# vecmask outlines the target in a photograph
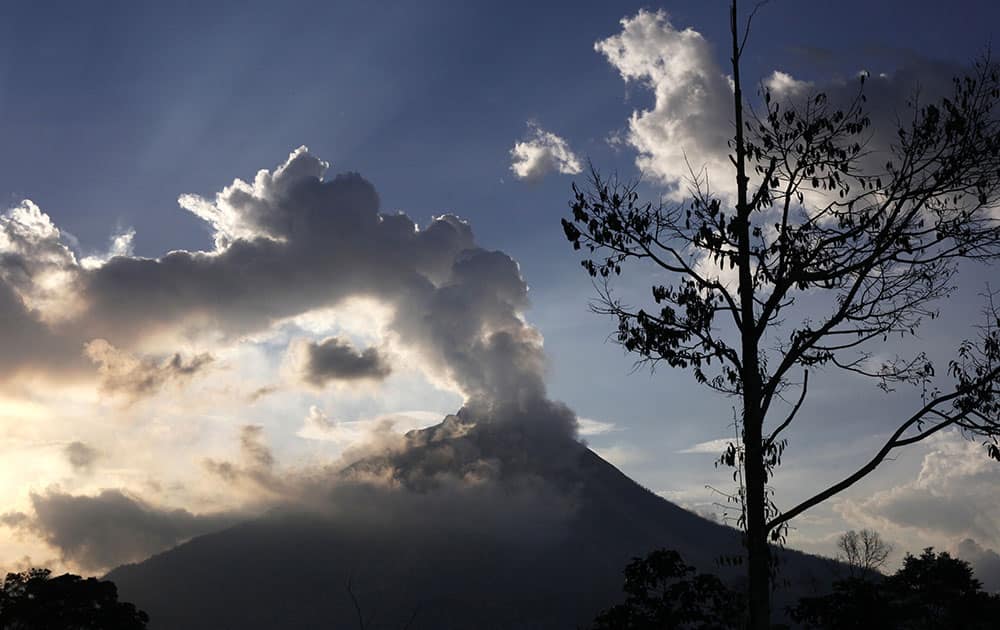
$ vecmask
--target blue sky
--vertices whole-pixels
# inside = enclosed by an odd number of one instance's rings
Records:
[[[585,417],[614,424],[617,430],[589,439],[643,484],[699,509],[711,510],[703,486],[727,478],[712,467],[712,456],[677,452],[725,435],[734,403],[697,389],[689,375],[668,370],[631,372],[632,359],[606,340],[614,323],[587,312],[593,289],[561,232],[573,175],[551,174],[537,181],[519,181],[510,170],[512,145],[527,136],[529,120],[564,139],[576,154],[602,168],[634,176],[636,151],[626,143],[612,146],[607,139],[626,130],[631,112],[652,107],[652,93],[639,82],[627,83],[593,44],[622,31],[619,21],[643,8],[665,10],[676,29],[694,28],[710,43],[719,66],[726,69],[727,2],[627,2],[328,2],[74,3],[7,2],[0,9],[0,187],[6,208],[30,198],[65,232],[78,239],[78,254],[106,251],[112,235],[132,227],[135,255],[155,258],[173,249],[211,249],[212,228],[176,204],[182,192],[211,196],[238,177],[249,181],[260,168],[273,168],[300,144],[331,164],[331,172],[358,171],[376,186],[385,211],[403,211],[420,225],[446,211],[468,220],[481,246],[504,251],[517,261],[531,289],[527,319],[544,334],[550,393]],[[1000,18],[1000,5],[990,2],[866,2],[808,3],[775,0],[763,7],[755,23],[743,72],[754,83],[777,69],[818,84],[848,78],[861,70],[887,74],[933,61],[964,65],[989,45]],[[819,412],[789,453],[789,494],[799,495],[834,471],[846,470],[867,452],[873,410],[896,408],[872,387],[832,377],[814,393]],[[912,482],[924,463],[944,446],[905,455],[883,478],[856,491],[858,501]],[[829,534],[862,522],[824,507],[803,542],[819,550],[828,550]],[[973,281],[952,316],[955,323],[968,319],[977,284]],[[958,542],[931,527],[920,533],[944,546]],[[1000,523],[987,530],[987,545],[1000,543]],[[853,428],[847,434],[831,425],[837,417]],[[399,409],[427,407],[421,398],[408,407],[400,394]],[[625,282],[645,287],[649,276],[639,275]],[[951,335],[944,331],[927,336],[932,345]],[[645,190],[653,197],[663,191],[651,180]]]

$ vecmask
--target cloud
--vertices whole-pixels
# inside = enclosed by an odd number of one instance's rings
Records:
[[[26,200],[0,215],[0,279],[15,292],[27,311],[33,312],[38,318],[47,323],[62,321],[78,311],[81,306],[74,290],[78,277],[74,272],[78,265],[76,257],[72,251],[63,241],[63,235],[46,214],[33,202]]]
[[[330,431],[336,428],[337,423],[329,418],[319,407],[314,405],[310,407],[309,412],[304,421],[303,431],[325,433]]]
[[[643,451],[631,445],[625,444],[613,444],[606,447],[592,447],[593,450],[602,458],[618,467],[625,467],[641,463],[647,460],[648,455]]]
[[[211,354],[202,353],[185,361],[178,352],[160,362],[147,358],[136,357],[113,346],[104,339],[94,339],[84,346],[85,355],[98,366],[102,389],[109,394],[123,395],[128,398],[137,398],[154,394],[169,382],[177,383],[182,382],[203,370],[215,360]]]
[[[715,456],[719,456],[725,451],[729,444],[735,442],[734,438],[720,438],[698,443],[676,452],[681,454],[710,454]]]
[[[263,442],[263,427],[255,425],[249,425],[242,428],[240,441],[241,447],[241,451],[246,459],[255,467],[264,469],[268,469],[272,467],[274,463],[274,458],[269,447]]]
[[[677,29],[666,12],[641,10],[634,16],[621,19],[621,32],[595,43],[595,50],[603,55],[626,82],[637,83],[653,92],[653,108],[632,111],[623,140],[637,151],[636,164],[641,171],[665,187],[667,196],[676,201],[687,199],[693,175],[707,180],[709,190],[729,201],[735,198],[735,171],[728,157],[733,133],[733,80],[716,61],[716,52],[702,34],[691,28]],[[919,103],[933,102],[950,93],[952,77],[961,74],[964,68],[943,62],[915,58],[907,67],[869,77],[865,85],[866,105],[872,124],[865,169],[880,173],[892,144],[897,141],[896,124],[906,113],[919,88]],[[858,80],[835,79],[822,82],[804,82],[780,70],[774,70],[760,81],[776,101],[786,105],[823,91],[832,105],[844,108],[858,95]],[[744,79],[744,97],[753,105],[755,81]]]
[[[380,214],[376,188],[355,172],[324,179],[326,164],[301,147],[273,171],[259,171],[251,184],[238,180],[211,199],[182,195],[180,204],[211,224],[216,247],[208,252],[176,250],[156,259],[117,255],[95,269],[84,269],[59,239],[59,233],[47,216],[32,209],[18,225],[23,237],[17,251],[41,251],[69,279],[62,283],[82,306],[64,317],[63,327],[82,341],[66,354],[78,353],[84,341],[105,340],[88,345],[107,386],[135,393],[157,385],[185,364],[150,365],[150,349],[163,344],[235,343],[253,333],[264,332],[290,318],[362,297],[379,302],[392,313],[387,332],[395,343],[417,358],[419,368],[481,407],[545,398],[542,336],[521,317],[528,305],[527,288],[516,263],[506,254],[477,247],[468,224],[451,215],[442,215],[421,229],[403,214]],[[18,295],[41,295],[38,283],[42,262],[33,262],[16,278]],[[560,415],[547,424],[569,435],[576,427]]]
[[[130,228],[112,237],[109,247],[107,252],[83,257],[80,261],[80,265],[85,268],[92,269],[98,268],[116,256],[131,256],[133,253],[133,245],[135,234],[135,230]]]
[[[957,431],[935,435],[927,441],[928,450],[923,456],[921,467],[916,479],[875,493],[863,499],[845,499],[834,506],[848,522],[878,529],[892,539],[913,541],[917,544],[931,544],[936,540],[958,540],[970,538],[992,547],[1000,547],[1000,510],[995,501],[996,489],[1000,483],[1000,471],[993,461],[986,457],[979,443],[964,439]]]
[[[100,452],[96,449],[80,441],[74,441],[65,446],[63,452],[74,471],[78,472],[87,473],[91,472],[95,462],[100,456]]]
[[[965,538],[954,548],[954,555],[970,563],[974,569],[975,577],[981,581],[985,590],[991,592],[1000,592],[1000,555],[993,549],[984,548],[971,538]]]
[[[510,169],[518,179],[538,180],[554,172],[573,175],[578,174],[582,171],[581,159],[570,149],[567,141],[553,133],[546,131],[534,122],[528,122],[529,134],[527,139],[517,142],[510,152],[512,161]]]
[[[731,193],[728,178],[719,175],[731,171],[726,154],[732,128],[732,90],[728,79],[716,63],[711,46],[700,33],[689,28],[681,30],[674,27],[666,13],[643,10],[633,17],[621,19],[621,33],[595,43],[595,50],[605,56],[626,81],[636,81],[653,91],[655,99],[653,109],[633,112],[629,120],[626,139],[638,152],[636,163],[641,170],[662,183],[675,198],[686,198],[692,173],[701,175],[707,172],[711,188],[722,193]]]
[[[239,461],[235,462],[210,458],[206,458],[203,463],[206,470],[228,484],[241,488],[255,498],[271,499],[280,495],[286,491],[286,482],[275,472],[275,458],[270,447],[265,441],[263,427],[258,425],[246,425],[240,428],[239,441]]]
[[[577,444],[575,413],[547,396],[542,335],[525,321],[529,291],[516,262],[503,252],[479,247],[468,224],[454,215],[438,216],[422,227],[401,213],[382,213],[376,188],[355,172],[326,177],[327,164],[301,147],[276,169],[259,171],[250,182],[237,180],[212,197],[181,196],[180,204],[208,223],[215,244],[207,251],[174,250],[155,258],[136,257],[124,244],[83,264],[48,216],[27,201],[9,214],[0,248],[0,311],[15,328],[0,360],[0,379],[9,383],[28,372],[36,379],[73,379],[61,392],[74,392],[98,413],[109,411],[93,388],[134,400],[198,378],[221,380],[220,387],[199,389],[199,413],[187,414],[187,407],[146,402],[128,446],[107,450],[107,473],[118,489],[90,496],[55,490],[30,495],[29,530],[81,568],[106,566],[154,552],[232,520],[231,513],[199,515],[195,509],[173,510],[161,505],[226,505],[250,512],[281,505],[328,506],[333,493],[337,511],[364,510],[347,499],[378,494],[383,514],[371,513],[372,521],[393,513],[393,504],[419,506],[419,493],[434,493],[429,501],[453,516],[473,511],[467,522],[491,518],[482,507],[498,497],[524,497],[525,510],[497,516],[498,522],[548,518],[545,503],[556,493],[569,502],[572,489],[551,490],[525,464],[528,449],[540,467],[566,466]],[[341,454],[335,463],[318,457],[296,467],[283,467],[259,423],[282,404],[302,405],[301,392],[260,388],[275,382],[272,362],[289,341],[304,332],[321,341],[304,344],[313,381],[387,375],[389,355],[426,377],[425,381],[462,396],[461,409],[430,436],[399,433],[431,422],[405,413],[348,419],[328,417],[318,405],[306,416],[299,435],[328,443]],[[162,439],[182,448],[185,457],[204,463],[197,473],[165,462],[163,472],[185,480],[164,479],[152,502],[128,487],[149,491],[150,462],[141,460]],[[308,328],[303,319],[321,320],[360,301],[378,305],[379,318],[359,334],[336,325]],[[235,455],[228,457],[217,450],[218,428],[245,414]],[[410,519],[441,524],[443,517],[407,508]],[[252,380],[223,380],[228,369],[238,379],[259,367]],[[230,407],[233,395],[253,409]],[[103,444],[88,435],[87,446]]]
[[[388,432],[401,435],[413,430],[421,429],[440,423],[445,414],[427,411],[403,411],[355,420],[338,421],[330,417],[318,406],[312,405],[296,435],[304,439],[332,442],[342,446],[363,445],[378,441]]]
[[[386,357],[376,347],[369,347],[359,351],[348,341],[337,337],[330,337],[318,342],[298,340],[290,351],[296,356],[300,378],[305,382],[316,387],[322,387],[333,381],[383,380],[391,374],[392,369]]]
[[[150,505],[119,490],[107,489],[94,496],[75,496],[54,490],[30,495],[34,516],[17,513],[4,515],[3,523],[9,527],[30,531],[38,535],[61,554],[63,559],[89,571],[96,571],[127,562],[138,561],[192,537],[226,527],[238,520],[232,515],[219,514],[197,515],[182,509],[169,509]]]
[[[252,403],[256,402],[261,399],[279,391],[279,387],[275,385],[268,385],[266,386],[262,386],[255,389],[246,397]]]
[[[580,436],[589,436],[602,435],[622,430],[614,423],[612,422],[601,421],[588,418],[578,418],[578,432]]]

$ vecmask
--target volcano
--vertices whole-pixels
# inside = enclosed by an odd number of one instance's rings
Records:
[[[153,630],[301,628],[480,629],[576,628],[588,625],[596,613],[621,599],[622,570],[630,559],[660,547],[675,549],[701,570],[715,570],[731,581],[739,581],[739,569],[720,569],[717,558],[740,554],[740,532],[687,511],[640,486],[581,443],[565,437],[533,435],[509,426],[470,423],[461,413],[436,426],[406,434],[407,448],[362,459],[341,470],[328,499],[338,510],[284,506],[243,524],[196,538],[137,564],[119,567],[106,576],[117,584],[122,598],[149,612]],[[825,560],[785,551],[782,574],[797,583],[829,574]],[[372,490],[364,483],[346,484],[343,480],[380,479],[391,478],[391,490]]]

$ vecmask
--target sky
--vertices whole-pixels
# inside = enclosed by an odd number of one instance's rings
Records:
[[[183,512],[184,525],[153,537],[162,546],[220,525],[222,512],[250,514],[264,504],[259,489],[236,491],[224,482],[233,460],[298,469],[328,463],[389,433],[433,424],[471,400],[502,398],[510,385],[493,365],[515,366],[545,398],[563,402],[580,417],[580,437],[637,481],[683,506],[715,516],[730,475],[712,465],[732,427],[733,402],[701,388],[684,371],[634,369],[634,359],[608,339],[615,323],[588,310],[594,289],[562,233],[573,181],[582,181],[588,160],[603,171],[643,177],[643,194],[679,202],[685,197],[686,161],[705,166],[726,195],[727,2],[424,2],[4,3],[0,10],[1,307],[10,326],[0,336],[0,503],[0,567],[43,563],[94,572],[151,549],[147,543],[120,557],[87,553],[87,539],[74,539],[66,513],[109,505]],[[748,85],[768,85],[779,94],[819,88],[845,94],[860,71],[868,72],[875,120],[891,120],[917,85],[932,98],[991,42],[1000,11],[991,1],[797,3],[773,0],[755,18],[743,70]],[[1000,577],[1000,514],[994,498],[1000,471],[976,443],[951,432],[909,449],[856,487],[795,520],[789,544],[830,555],[838,533],[874,526],[900,550],[951,549]],[[775,484],[779,503],[790,506],[850,472],[870,455],[919,392],[882,393],[872,384],[831,372],[817,374]],[[974,322],[991,270],[963,270],[959,291],[917,338],[934,355],[946,356]],[[466,320],[523,344],[523,354],[502,359],[463,330]],[[490,298],[464,296],[464,318],[435,297],[445,284],[496,289]],[[621,278],[624,294],[641,295],[658,276],[643,268]],[[317,208],[326,198],[358,210],[356,218],[326,219]],[[299,198],[291,183],[320,176],[332,184]],[[452,269],[450,260],[469,247],[480,253]],[[273,244],[258,250],[240,245],[255,237]],[[447,331],[426,322],[431,315],[452,323]],[[371,226],[376,210],[397,219]]]

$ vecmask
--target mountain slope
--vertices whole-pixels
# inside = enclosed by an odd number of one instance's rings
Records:
[[[622,569],[629,559],[659,547],[677,548],[688,562],[710,571],[714,557],[739,552],[738,532],[688,512],[646,490],[579,443],[552,445],[525,444],[504,430],[477,429],[458,437],[433,435],[446,424],[413,437],[412,447],[383,461],[374,458],[357,463],[348,472],[393,466],[394,475],[420,488],[407,490],[427,519],[415,519],[413,510],[388,510],[392,522],[358,524],[340,513],[280,509],[254,521],[195,539],[141,563],[117,569],[107,576],[118,584],[123,599],[134,602],[151,614],[153,630],[215,628],[360,628],[352,592],[369,628],[574,628],[588,623],[596,612],[620,599]],[[440,502],[426,486],[427,480],[440,478],[440,468],[463,470],[473,463],[499,472],[486,501]],[[822,572],[820,561],[789,553],[795,568]],[[524,510],[524,487],[544,500]]]

